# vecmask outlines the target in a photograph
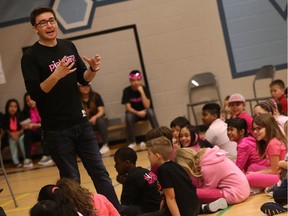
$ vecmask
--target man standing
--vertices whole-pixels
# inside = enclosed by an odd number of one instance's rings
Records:
[[[120,205],[108,173],[103,163],[99,149],[94,133],[82,108],[77,82],[83,85],[87,85],[95,76],[100,67],[101,58],[98,54],[91,58],[82,57],[90,66],[88,70],[85,64],[79,55],[75,45],[70,41],[57,39],[58,27],[55,13],[52,8],[42,6],[33,10],[30,15],[30,21],[34,31],[39,35],[39,40],[32,45],[24,54],[21,60],[21,66],[26,88],[31,97],[36,101],[42,120],[43,138],[50,151],[51,155],[59,170],[60,176],[74,179],[80,183],[80,175],[77,163],[77,154],[81,159],[84,166],[91,178],[98,193],[105,195],[111,201],[118,211],[120,211]]]

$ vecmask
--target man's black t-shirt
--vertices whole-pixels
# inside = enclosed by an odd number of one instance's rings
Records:
[[[45,130],[53,130],[62,129],[80,123],[83,117],[81,100],[77,82],[85,85],[88,83],[83,79],[83,74],[87,69],[85,64],[79,55],[75,46],[72,42],[65,40],[57,39],[57,45],[53,47],[42,46],[38,41],[23,54],[21,61],[22,72],[25,82],[26,88],[32,99],[36,101],[39,112],[42,119],[42,128]],[[58,81],[49,93],[45,93],[40,87],[40,84],[50,76],[54,71],[64,56],[72,60],[75,64],[74,66],[77,70]]]

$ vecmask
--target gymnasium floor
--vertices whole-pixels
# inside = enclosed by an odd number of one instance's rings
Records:
[[[15,168],[9,164],[5,165],[8,176],[18,203],[19,207],[15,208],[14,203],[3,175],[1,176],[0,183],[0,188],[4,187],[4,191],[0,195],[0,206],[2,206],[8,216],[29,216],[29,209],[35,204],[39,190],[43,185],[55,183],[59,177],[58,176],[58,171],[56,166],[44,167],[37,166],[37,161],[34,161],[34,168],[27,169],[23,168]],[[231,206],[226,209],[213,214],[208,214],[211,216],[261,216],[265,215],[260,210],[260,206],[264,203],[273,200],[265,194],[259,194],[250,197],[243,203]],[[109,173],[118,196],[119,198],[122,187],[116,181],[116,173],[114,166],[113,154],[118,146],[116,146],[111,151],[111,156],[110,154],[103,156],[104,163]],[[87,174],[80,161],[78,162],[81,176],[82,185],[92,192],[95,192],[95,190],[89,176]],[[149,163],[146,151],[137,150],[138,158],[137,165],[142,167],[149,168]],[[287,215],[287,213],[279,214],[280,215]]]

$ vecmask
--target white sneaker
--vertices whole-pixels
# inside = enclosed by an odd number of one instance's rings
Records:
[[[219,210],[226,209],[228,206],[227,202],[225,198],[220,198],[215,201],[208,204],[207,205],[208,208],[211,213],[215,212]]]
[[[110,148],[109,148],[108,144],[104,144],[101,148],[100,151],[101,154],[105,154],[109,152],[110,152]]]
[[[140,141],[140,147],[142,150],[146,149],[146,143],[142,141],[141,143]]]
[[[273,198],[273,191],[271,191],[267,193],[267,195]]]
[[[32,168],[33,166],[33,164],[31,159],[25,159],[23,163],[23,167],[26,168]]]
[[[128,145],[129,148],[134,149],[136,148],[136,143],[132,143]]]
[[[51,156],[44,156],[46,155],[42,156],[41,160],[38,162],[39,165],[46,166],[52,165],[54,163],[52,159],[51,160]]]
[[[16,166],[14,167],[19,168],[23,166],[21,165],[23,164],[19,163],[14,165]]]
[[[250,187],[250,195],[255,195],[263,192],[263,188]]]

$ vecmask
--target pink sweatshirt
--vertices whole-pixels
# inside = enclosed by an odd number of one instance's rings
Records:
[[[269,164],[268,160],[264,159],[260,159],[260,157],[257,151],[256,146],[256,139],[251,136],[250,136],[242,138],[238,143],[237,146],[237,155],[236,164],[243,172],[252,171],[257,171],[265,169],[269,166]]]
[[[225,198],[229,204],[233,204],[242,202],[247,199],[250,193],[250,189],[249,184],[244,174],[231,160],[227,158],[224,150],[219,149],[218,145],[211,148],[206,148],[205,154],[201,156],[200,162],[202,174],[203,181],[201,187],[202,188],[208,188],[213,189],[217,188],[221,189]]]
[[[120,215],[116,209],[112,204],[104,195],[98,194],[92,194],[91,197],[93,201],[94,207],[96,210],[96,215],[99,216],[120,216]]]
[[[32,124],[33,123],[39,123],[41,122],[41,118],[39,114],[38,110],[35,106],[34,108],[30,108],[29,113],[30,111],[30,116]]]

